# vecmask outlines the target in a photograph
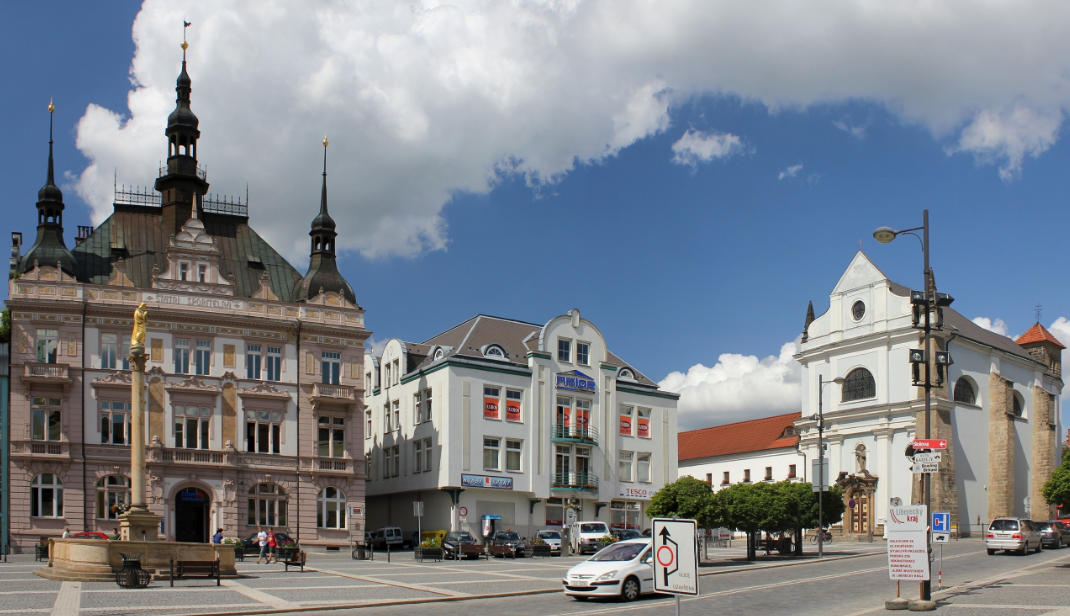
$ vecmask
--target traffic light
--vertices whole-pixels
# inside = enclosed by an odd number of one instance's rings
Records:
[[[921,366],[926,363],[926,352],[922,349],[910,349],[909,354],[909,361],[912,366],[912,375],[913,385],[918,386],[920,383],[920,374]]]

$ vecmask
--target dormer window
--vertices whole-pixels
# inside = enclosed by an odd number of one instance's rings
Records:
[[[507,359],[508,355],[500,345],[494,344],[484,346],[483,351],[484,357],[497,360],[504,361]]]
[[[782,433],[779,438],[783,439],[786,438],[790,438],[798,436],[798,432],[795,426],[787,426]]]
[[[434,354],[434,360],[436,361],[442,359],[444,356],[444,351],[441,349],[437,349]]]
[[[629,369],[625,368],[620,370],[617,377],[621,380],[633,381],[635,380],[634,373]]]

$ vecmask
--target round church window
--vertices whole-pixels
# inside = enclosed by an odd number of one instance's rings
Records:
[[[854,303],[852,307],[852,313],[854,320],[859,321],[864,317],[866,309],[865,303],[860,300]]]

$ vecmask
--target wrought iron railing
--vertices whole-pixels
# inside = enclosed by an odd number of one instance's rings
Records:
[[[157,207],[161,207],[161,194],[153,189],[132,186],[128,189],[123,185],[114,189],[114,194],[113,203],[119,205],[127,205]]]
[[[551,476],[551,489],[562,489],[588,491],[597,491],[599,482],[598,477],[588,472],[575,472],[571,473],[556,473]]]
[[[205,195],[202,199],[202,210],[207,213],[240,216],[248,216],[248,204],[241,202],[240,198],[236,199],[232,198]]]
[[[594,444],[598,444],[598,432],[597,428],[572,424],[560,424],[552,426],[551,439],[557,441],[584,442]]]
[[[191,158],[175,158],[167,161],[167,163],[159,168],[159,177],[163,177],[167,175],[174,174],[195,175],[200,179],[206,181],[206,169],[197,164],[195,160]]]

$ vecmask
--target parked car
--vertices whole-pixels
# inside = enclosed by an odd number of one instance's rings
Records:
[[[537,532],[536,537],[540,539],[550,546],[551,554],[561,555],[561,546],[562,538],[560,530],[545,529]]]
[[[408,542],[405,541],[400,527],[382,527],[375,531],[372,541],[374,549],[386,549],[387,545],[393,547],[407,547]]]
[[[504,546],[512,551],[514,556],[524,556],[524,551],[527,546],[527,542],[514,531],[502,531],[495,534],[491,542],[495,546]]]
[[[1043,547],[1054,549],[1060,549],[1065,546],[1070,544],[1070,530],[1063,524],[1056,520],[1052,520],[1041,522],[1035,522],[1042,535],[1042,543]]]
[[[98,531],[84,531],[75,533],[70,537],[73,539],[88,539],[109,540],[110,536],[104,532]]]
[[[256,532],[254,532],[242,541],[243,550],[244,554],[259,554],[260,548]],[[277,546],[289,543],[297,543],[294,539],[286,533],[275,532]]]
[[[641,594],[654,592],[653,583],[653,552],[651,539],[643,538],[618,542],[607,546],[587,560],[572,567],[563,579],[564,593],[580,601],[584,601],[591,597],[617,597],[626,601],[636,600]]]
[[[1013,551],[1021,555],[1027,554],[1031,548],[1038,552],[1042,549],[1043,537],[1032,520],[1025,518],[996,518],[991,523],[986,535],[986,546],[988,554],[993,556],[998,550]]]
[[[451,531],[446,534],[442,543],[443,557],[447,559],[459,559],[461,554],[461,545],[478,545],[478,541],[468,532],[463,532]],[[472,555],[468,555],[468,557],[477,557]]]
[[[595,521],[586,521],[584,522],[575,522],[569,529],[569,534],[570,548],[573,553],[581,554],[597,552],[602,547],[601,538],[610,534],[609,529],[605,522]]]
[[[642,538],[644,537],[639,531],[622,529],[615,529],[610,532],[614,538],[619,541]]]
[[[652,537],[652,528],[647,528],[642,531],[641,535],[644,537]]]
[[[1070,529],[1070,518],[1061,518],[1057,520],[1054,520],[1064,525],[1069,531]]]

